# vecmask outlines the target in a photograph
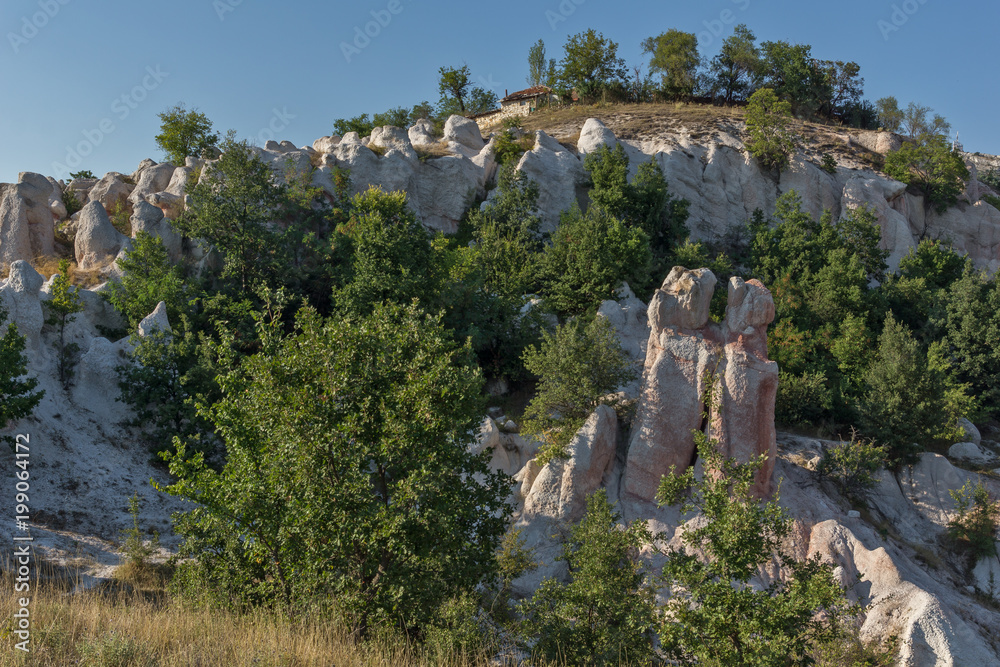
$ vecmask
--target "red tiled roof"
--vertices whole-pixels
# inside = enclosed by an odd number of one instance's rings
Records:
[[[509,102],[536,97],[543,95],[551,94],[551,89],[546,86],[540,85],[512,93],[503,98],[500,102]]]

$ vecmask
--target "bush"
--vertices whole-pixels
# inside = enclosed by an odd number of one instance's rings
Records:
[[[886,451],[873,441],[859,438],[852,432],[851,441],[842,442],[839,446],[827,449],[817,469],[821,479],[826,478],[833,480],[842,495],[860,499],[878,482],[877,474],[886,464]]]
[[[667,550],[662,579],[671,591],[660,632],[661,646],[667,657],[688,664],[750,665],[764,667],[784,667],[790,664],[808,664],[809,652],[839,635],[841,619],[855,616],[859,609],[849,603],[842,588],[834,581],[832,566],[821,562],[818,557],[799,562],[780,549],[793,524],[776,498],[763,502],[751,493],[764,456],[744,465],[720,455],[717,441],[697,429],[693,434],[705,471],[713,471],[696,482],[694,465],[678,476],[675,471],[664,476],[656,498],[660,504],[680,504],[681,513],[699,512],[701,520],[688,526],[683,533],[684,548]],[[792,575],[763,587],[752,582],[763,568],[778,560]],[[709,396],[705,405],[713,405]]]
[[[67,391],[71,385],[80,349],[78,344],[65,342],[65,330],[67,325],[75,319],[75,314],[82,311],[84,307],[76,290],[71,284],[69,276],[69,261],[64,259],[59,262],[59,274],[55,276],[51,289],[51,298],[43,303],[47,313],[44,324],[57,328],[59,338],[55,345],[57,353],[57,367],[61,383]]]
[[[828,153],[824,153],[822,157],[821,168],[825,171],[830,174],[835,174],[837,169],[837,164],[835,159]]]
[[[623,407],[611,393],[636,378],[630,358],[622,348],[610,323],[604,317],[598,317],[585,327],[578,319],[557,328],[555,334],[543,332],[540,346],[528,348],[523,355],[526,368],[540,379],[537,392],[525,412],[524,432],[542,439],[544,446],[537,459],[540,466],[555,456],[564,456],[564,448],[594,410],[603,403],[619,409]]]
[[[83,209],[83,204],[79,199],[73,190],[67,189],[63,190],[61,196],[62,201],[67,211],[67,217],[70,217],[79,211]]]
[[[199,112],[195,109],[186,110],[184,104],[179,104],[157,115],[161,121],[160,134],[155,137],[157,145],[165,154],[167,161],[180,166],[184,165],[186,158],[190,156],[205,158],[214,157],[219,138],[218,134],[212,132],[212,123],[205,114]]]
[[[791,106],[788,101],[780,100],[771,88],[763,88],[751,95],[745,116],[748,139],[745,143],[748,152],[759,161],[762,167],[780,172],[787,164],[795,146],[795,135],[787,128],[788,120],[791,116]]]
[[[832,399],[826,375],[823,371],[808,371],[801,374],[780,373],[775,408],[775,420],[785,425],[815,424],[827,415],[832,407]]]
[[[124,318],[130,331],[134,331],[140,322],[154,311],[160,301],[166,304],[168,319],[175,329],[180,322],[180,314],[187,311],[186,292],[179,268],[171,263],[165,247],[160,239],[140,230],[133,242],[133,246],[118,263],[123,274],[120,281],[111,281],[102,293],[105,298]]]
[[[34,391],[38,384],[38,379],[24,377],[27,372],[27,358],[25,354],[25,339],[19,332],[16,323],[10,322],[0,339],[0,430],[5,429],[11,422],[19,420],[30,415],[44,396],[44,391]],[[0,328],[7,322],[8,312],[0,304]],[[0,442],[14,443],[14,438],[7,436],[0,436]]]
[[[635,521],[623,529],[619,529],[620,516],[608,501],[605,490],[601,488],[588,498],[586,515],[573,529],[560,558],[567,563],[570,574],[569,583],[563,583],[551,578],[545,580],[530,600],[521,605],[527,635],[535,640],[531,648],[533,655],[562,664],[593,665],[647,664],[653,656],[652,640],[656,616],[653,590],[641,566],[638,552],[653,539],[644,521]]]
[[[192,512],[177,517],[176,531],[186,538],[181,553],[194,558],[180,567],[188,582],[206,582],[236,605],[271,605],[287,609],[334,603],[355,636],[366,638],[379,627],[420,633],[432,623],[441,604],[492,579],[496,566],[494,554],[508,523],[510,478],[487,468],[487,454],[471,455],[468,446],[482,414],[482,378],[471,362],[470,346],[457,346],[436,317],[426,316],[415,307],[379,303],[368,316],[323,319],[310,309],[300,310],[296,334],[264,344],[264,352],[244,360],[240,368],[220,379],[224,397],[201,413],[212,420],[226,444],[227,462],[221,473],[207,467],[201,454],[189,455],[183,443],[167,459],[177,480],[168,492],[199,503]]]
[[[933,206],[938,213],[943,213],[948,207],[957,203],[958,197],[964,190],[969,173],[960,154],[949,145],[946,137],[931,133],[926,133],[919,137],[916,142],[905,142],[898,150],[890,152],[885,159],[885,173],[895,179],[917,188],[926,198],[927,207]]]
[[[147,566],[149,557],[157,552],[159,545],[159,535],[155,531],[151,540],[147,541],[143,539],[143,534],[139,527],[138,519],[140,508],[140,501],[137,493],[128,499],[128,510],[132,523],[132,527],[123,531],[124,542],[122,548],[128,563],[134,568],[143,568]]]
[[[542,273],[546,302],[554,310],[565,315],[576,315],[596,311],[602,301],[615,298],[615,293],[622,283],[639,284],[648,279],[648,267],[651,256],[648,237],[642,229],[631,228],[602,208],[593,204],[585,215],[575,206],[562,214],[560,224],[542,258]]]
[[[949,536],[967,547],[975,559],[997,556],[996,542],[998,526],[1000,526],[1000,504],[985,487],[980,479],[974,486],[970,479],[961,489],[948,491],[956,504],[957,516],[948,522]]]

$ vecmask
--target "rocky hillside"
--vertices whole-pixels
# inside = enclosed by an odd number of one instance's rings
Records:
[[[606,405],[594,412],[569,445],[570,458],[537,465],[537,446],[502,415],[485,416],[477,447],[492,450],[493,465],[515,478],[516,519],[543,566],[515,582],[518,593],[531,594],[543,577],[564,575],[557,534],[582,516],[587,495],[604,487],[628,520],[644,519],[678,545],[685,525],[697,520],[653,503],[657,480],[674,463],[680,470],[693,463],[692,429],[702,427],[703,370],[715,368],[723,389],[721,418],[708,426],[728,453],[744,461],[762,452],[770,457],[755,483],[759,496],[779,495],[796,522],[791,549],[801,557],[818,553],[833,565],[851,595],[869,606],[861,631],[866,639],[898,636],[903,665],[967,665],[1000,663],[1000,559],[982,560],[971,573],[940,545],[956,506],[948,492],[979,476],[1000,495],[998,474],[970,472],[942,455],[923,453],[917,464],[895,475],[884,471],[864,515],[815,474],[816,462],[833,443],[774,431],[774,403],[779,369],[767,356],[767,328],[774,317],[774,303],[766,285],[736,278],[720,287],[710,270],[672,270],[647,306],[624,286],[618,301],[605,301],[599,313],[611,322],[642,377],[622,392],[639,406],[629,433]],[[65,333],[82,351],[74,387],[66,391],[59,380],[51,332],[43,326],[42,302],[51,298],[52,281],[35,270],[40,258],[69,253],[92,284],[120,276],[115,262],[133,241],[114,226],[110,213],[126,211],[133,234],[143,230],[162,238],[173,261],[189,256],[200,271],[217,270],[219,254],[177,234],[168,223],[185,207],[185,188],[192,177],[211,167],[191,158],[184,167],[144,160],[132,174],[114,173],[64,184],[38,174],[22,173],[17,184],[0,185],[0,263],[8,270],[0,287],[0,300],[27,339],[30,373],[39,377],[47,395],[33,416],[7,430],[31,435],[35,545],[53,561],[89,554],[97,577],[116,562],[115,540],[126,525],[126,498],[136,491],[144,497],[143,523],[158,528],[170,547],[168,515],[181,504],[153,490],[146,481],[163,477],[119,423],[125,415],[114,368],[124,362],[128,339],[112,342],[102,333],[125,325],[101,296],[102,285],[79,291],[86,309]],[[973,177],[960,204],[939,215],[903,185],[876,171],[880,156],[900,142],[896,135],[820,130],[777,179],[761,171],[743,149],[738,116],[654,123],[618,112],[603,119],[553,119],[553,126],[535,130],[533,148],[522,156],[517,166],[540,185],[539,210],[549,231],[557,226],[560,212],[587,199],[582,158],[602,145],[623,144],[633,170],[650,157],[660,164],[673,193],[690,201],[689,227],[696,238],[708,238],[745,223],[757,208],[770,214],[779,195],[794,189],[813,216],[829,208],[835,218],[862,204],[875,210],[892,266],[922,237],[945,238],[985,270],[1000,269],[1000,211],[981,198],[993,191]],[[354,192],[374,186],[408,192],[410,205],[430,228],[454,233],[469,206],[488,197],[496,173],[495,138],[484,139],[475,123],[453,115],[440,139],[422,122],[409,129],[378,128],[369,136],[322,137],[308,147],[270,141],[258,154],[282,177],[296,171],[334,196],[334,169],[349,169]],[[985,462],[996,461],[996,445],[968,426],[968,448]],[[719,325],[709,321],[709,303],[715,289],[728,289],[726,317]],[[140,335],[170,326],[160,310],[140,325]],[[71,190],[85,206],[67,219],[63,190]],[[818,166],[824,152],[836,157],[834,174]],[[990,164],[990,158],[970,158],[971,171]],[[787,575],[777,568],[761,575],[761,581]]]

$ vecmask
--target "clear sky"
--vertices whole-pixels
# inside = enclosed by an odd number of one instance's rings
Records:
[[[672,28],[699,33],[700,52],[710,58],[735,24],[746,23],[762,41],[782,39],[811,45],[814,58],[858,61],[869,100],[894,94],[903,105],[912,100],[931,107],[952,122],[967,150],[1000,154],[995,121],[1000,103],[995,71],[1000,51],[996,39],[1000,4],[986,0],[959,3],[928,0],[809,2],[786,0],[711,0],[703,2],[659,0],[508,0],[504,2],[387,0],[335,1],[174,0],[166,3],[137,0],[4,0],[0,5],[0,182],[15,182],[19,171],[35,171],[61,178],[60,167],[131,173],[143,158],[163,159],[154,142],[159,126],[158,113],[181,101],[204,112],[221,132],[233,128],[244,139],[288,139],[301,146],[331,132],[334,119],[437,99],[437,69],[467,63],[479,85],[493,88],[499,95],[525,87],[527,49],[541,37],[550,56],[560,57],[567,36],[593,27],[617,42],[628,65],[644,63],[640,41]]]

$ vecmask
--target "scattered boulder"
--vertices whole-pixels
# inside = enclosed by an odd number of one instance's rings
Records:
[[[78,266],[82,270],[90,270],[102,267],[114,260],[124,244],[127,238],[114,227],[103,205],[97,200],[93,200],[84,207],[82,211],[75,241],[75,254]]]
[[[969,420],[963,417],[958,419],[957,426],[962,431],[966,442],[970,442],[976,445],[980,445],[982,440],[980,432],[976,426]]]
[[[480,151],[486,143],[481,134],[478,124],[474,121],[466,117],[452,114],[445,123],[443,136],[445,141],[449,142],[453,142],[471,149],[476,152]]]
[[[584,124],[581,130],[579,139],[577,143],[577,150],[580,155],[585,155],[595,151],[601,146],[607,146],[610,148],[614,148],[618,141],[613,132],[602,122],[595,118],[588,118]]]
[[[332,152],[335,147],[341,142],[341,138],[337,135],[330,135],[332,136],[321,137],[313,142],[313,149],[318,153],[323,154]]]
[[[387,150],[385,157],[389,157],[393,151],[400,153],[408,159],[416,160],[417,156],[406,131],[400,128],[392,126],[384,126],[373,129],[370,140],[369,147],[374,146],[382,147]]]
[[[129,198],[136,187],[123,180],[124,176],[117,172],[110,172],[100,179],[89,192],[89,201],[101,203],[109,214],[114,211],[117,206],[124,205],[131,211],[131,202]]]
[[[949,449],[948,454],[949,458],[977,465],[988,465],[995,462],[997,458],[995,455],[976,444],[971,442],[954,443]]]
[[[420,119],[408,129],[408,137],[412,147],[432,145],[438,143],[438,138],[435,136],[433,124],[427,119]]]

